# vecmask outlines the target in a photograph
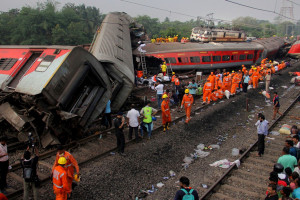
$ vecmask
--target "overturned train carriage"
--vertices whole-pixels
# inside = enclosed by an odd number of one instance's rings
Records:
[[[134,28],[136,24],[134,22],[130,16],[125,13],[119,12],[114,12],[108,14],[103,21],[100,27],[94,36],[94,40],[90,48],[90,52],[101,62],[107,72],[112,83],[112,92],[111,105],[112,111],[118,111],[124,103],[131,92],[133,88],[134,78],[134,69],[132,55],[132,49],[131,40],[135,40],[131,36],[131,28]]]
[[[16,138],[16,136],[22,141],[26,141],[28,133],[32,132],[36,138],[44,147],[50,144],[64,143],[82,133],[81,129],[85,128],[97,117],[98,117],[105,107],[106,103],[111,96],[111,84],[102,65],[97,59],[84,49],[79,47],[51,46],[0,46],[0,84],[1,88],[0,101],[0,128],[1,134],[6,134]]]

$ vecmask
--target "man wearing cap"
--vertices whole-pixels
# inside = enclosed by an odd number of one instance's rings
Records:
[[[115,132],[117,140],[117,149],[119,154],[123,156],[125,156],[124,152],[125,144],[125,139],[123,129],[124,129],[125,119],[123,116],[123,113],[119,111],[117,114],[117,116],[114,120]]]
[[[169,127],[171,120],[171,116],[169,106],[168,95],[164,94],[163,97],[163,101],[161,105],[162,117],[163,131],[165,132],[167,128],[169,131]]]
[[[74,168],[76,169],[76,173],[79,175],[80,175],[79,168],[78,164],[75,158],[67,151],[66,152],[62,145],[59,145],[57,149],[56,159],[52,169],[52,173],[54,171],[55,167],[59,165],[58,160],[62,157],[64,157],[67,161],[65,167],[67,174],[67,180],[69,184],[70,190],[70,194],[72,190],[72,184],[74,177]]]
[[[150,106],[150,102],[149,100],[146,104],[146,106],[141,109],[140,113],[143,118],[143,120],[141,124],[141,135],[143,138],[143,127],[146,127],[148,131],[148,139],[152,138],[151,137],[151,135],[153,124],[152,126],[153,121],[152,116],[154,116],[157,112],[157,110],[151,107]]]
[[[8,137],[4,136],[0,138],[0,189],[2,193],[6,193],[6,191],[5,189],[7,186],[6,178],[7,176],[9,164],[9,159],[8,155],[7,146],[6,141],[7,143],[7,138]]]
[[[71,192],[71,188],[68,181],[67,171],[65,168],[65,167],[67,163],[67,159],[63,156],[58,159],[58,165],[54,167],[53,172],[53,187],[54,193],[56,196],[56,200],[67,200],[68,196]]]
[[[181,107],[182,109],[184,104],[186,114],[186,118],[185,123],[187,124],[190,120],[191,109],[193,100],[193,96],[189,93],[189,89],[186,89],[185,91],[185,95],[183,97],[181,105]]]

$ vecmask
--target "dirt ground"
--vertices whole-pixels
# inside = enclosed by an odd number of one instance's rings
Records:
[[[112,155],[84,166],[81,171],[82,179],[78,187],[74,190],[72,199],[125,199],[134,199],[139,194],[141,190],[152,190],[152,185],[157,188],[156,183],[163,182],[164,186],[146,197],[148,199],[156,199],[160,200],[169,199],[173,199],[175,194],[178,189],[178,179],[182,176],[187,176],[191,181],[191,186],[197,190],[201,196],[205,191],[201,184],[205,184],[209,187],[224,173],[226,169],[210,167],[209,164],[221,159],[228,159],[233,162],[236,158],[231,156],[232,148],[245,149],[249,147],[254,142],[257,137],[255,124],[257,112],[264,112],[267,120],[271,121],[272,106],[269,105],[263,95],[259,94],[260,90],[251,90],[246,94],[240,94],[230,99],[215,103],[193,116],[188,126],[180,122],[172,126],[170,131],[167,134],[162,132],[155,134],[151,140],[147,140],[131,146],[125,149],[127,155],[124,157],[117,155]],[[288,71],[300,71],[300,66],[286,69],[279,74],[273,76],[271,84],[279,94],[282,106],[282,110],[290,103],[289,92],[299,92],[299,87],[290,87],[289,80]],[[185,170],[183,169],[182,165],[184,157],[193,153],[199,143],[203,143],[207,146],[219,143],[220,149],[209,150],[210,155],[202,159],[198,159]],[[41,199],[53,199],[52,186],[48,185],[40,189]],[[246,98],[249,98],[250,105],[249,112],[245,112],[246,102]],[[169,174],[170,169],[174,171],[176,175],[171,178]],[[260,84],[261,88],[264,88],[264,84]],[[288,87],[288,89],[281,87],[283,85]],[[163,179],[168,176],[168,180]]]

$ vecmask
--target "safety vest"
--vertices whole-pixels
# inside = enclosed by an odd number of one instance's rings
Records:
[[[171,82],[175,82],[175,77],[177,76],[173,75],[171,81]]]
[[[146,123],[151,123],[152,121],[152,108],[150,107],[144,107],[143,109],[144,113],[144,117],[143,122]]]
[[[175,85],[178,86],[180,85],[180,82],[178,78],[175,78]]]
[[[66,176],[67,176],[66,171],[62,166],[56,166],[53,172],[53,187],[54,191],[59,192],[67,192],[71,189],[67,186],[69,186]]]

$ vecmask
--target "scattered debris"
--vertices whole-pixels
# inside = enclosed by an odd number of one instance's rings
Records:
[[[160,188],[161,188],[165,185],[163,183],[159,182],[158,184],[157,182],[157,187]]]
[[[211,164],[210,165],[210,166],[217,167],[225,168],[229,168],[233,163],[232,163],[226,159],[222,159],[224,160],[220,160],[215,162]]]

